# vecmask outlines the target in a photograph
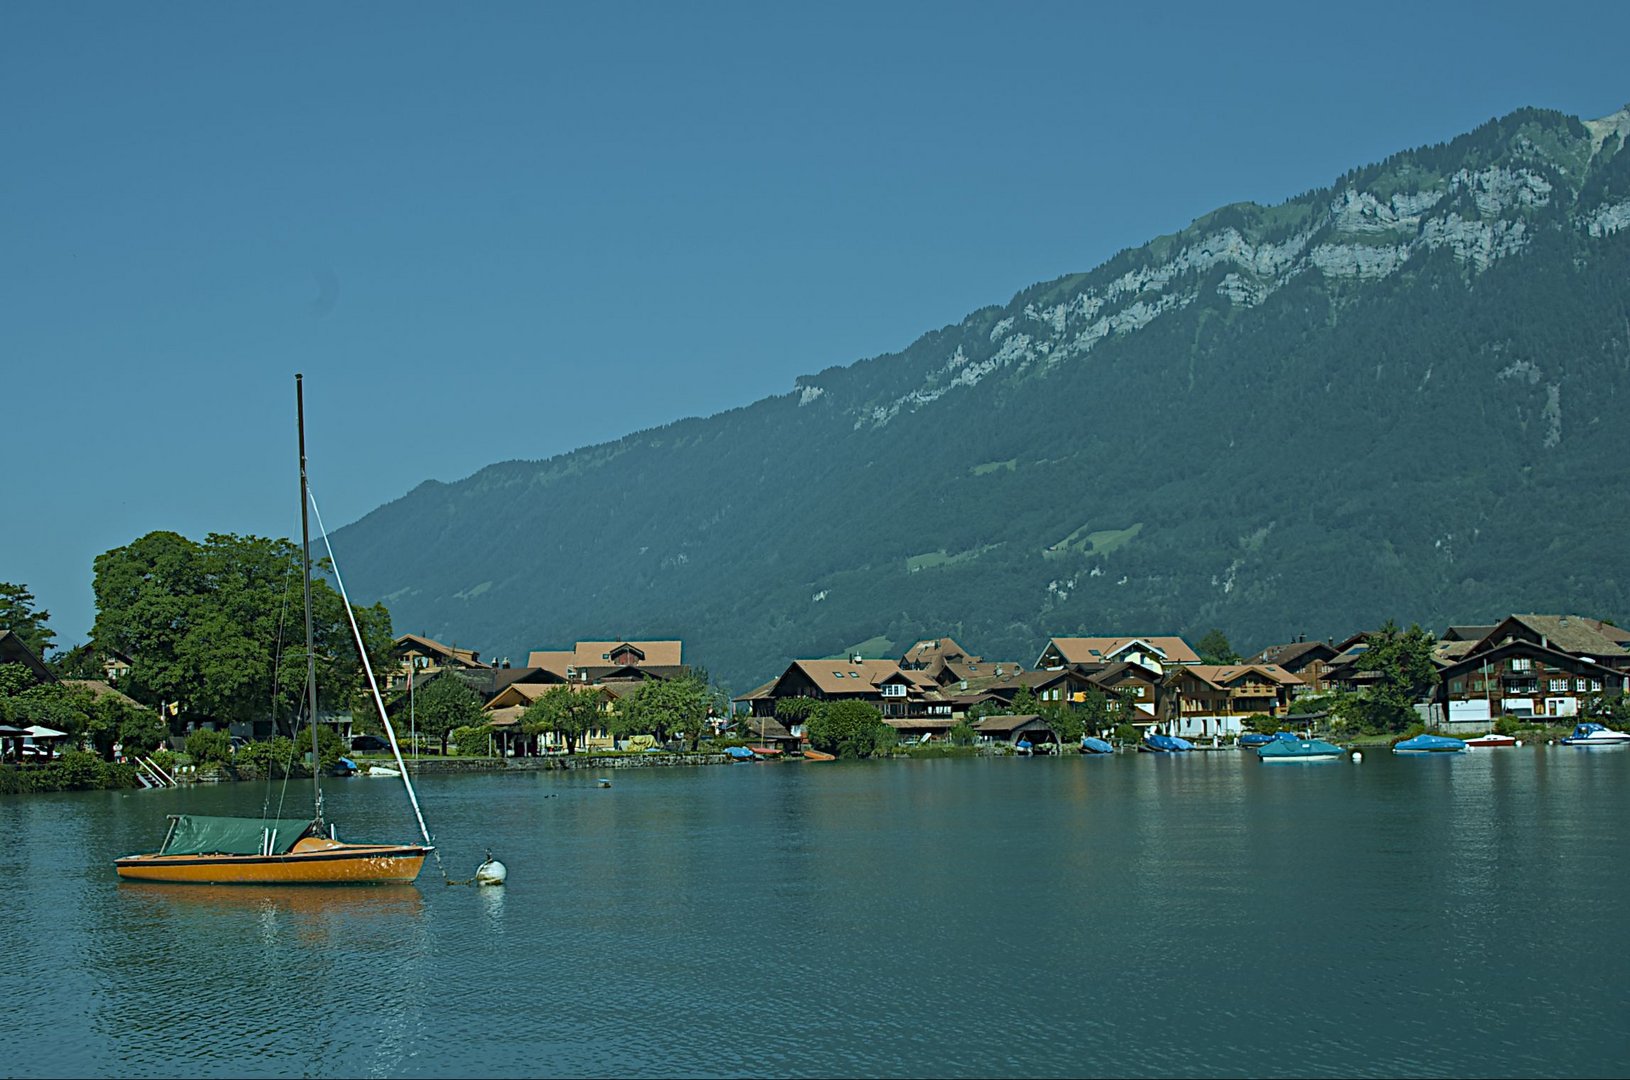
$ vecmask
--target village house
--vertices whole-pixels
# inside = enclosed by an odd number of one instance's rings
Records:
[[[1161,675],[1170,666],[1200,664],[1200,658],[1188,644],[1179,637],[1158,636],[1154,637],[1056,637],[1051,639],[1034,665],[1035,669],[1057,669],[1077,665],[1105,665],[1117,662],[1134,662]]]
[[[611,640],[607,641],[579,641],[572,650],[536,650],[528,653],[527,668],[541,671],[562,681],[594,685],[607,682],[681,678],[690,673],[682,660],[682,642],[678,640],[646,641]]]
[[[1500,716],[1564,719],[1578,716],[1584,699],[1593,693],[1630,692],[1630,633],[1599,620],[1571,615],[1531,615],[1509,615],[1461,654],[1441,655],[1435,702],[1439,719],[1451,730],[1484,730]]]
[[[1296,688],[1296,696],[1307,696],[1323,694],[1330,688],[1326,680],[1326,671],[1339,652],[1333,643],[1321,640],[1307,641],[1299,637],[1296,641],[1267,647],[1245,660],[1246,664],[1274,665],[1297,676],[1302,685]]]
[[[1293,691],[1302,684],[1300,679],[1274,664],[1240,664],[1236,665],[1191,665],[1175,669],[1166,686],[1171,695],[1166,734],[1202,738],[1239,734],[1243,729],[1243,720],[1251,715],[1286,716]]]
[[[970,654],[951,638],[945,637],[922,640],[913,645],[901,658],[900,665],[903,670],[927,672],[940,687],[958,686],[964,688],[969,684],[1013,676],[1023,671],[1023,666],[1015,661],[991,662]]]
[[[457,648],[420,635],[402,634],[395,639],[391,652],[392,665],[387,682],[387,689],[408,687],[448,670],[455,671],[481,693],[490,693],[492,666],[479,661],[479,651]]]
[[[794,660],[778,678],[736,699],[755,717],[774,717],[777,701],[804,696],[819,701],[861,700],[878,708],[886,720],[932,717],[952,718],[952,702],[926,670],[908,670],[892,659],[870,659],[854,656],[844,659]],[[799,733],[800,724],[793,731]]]

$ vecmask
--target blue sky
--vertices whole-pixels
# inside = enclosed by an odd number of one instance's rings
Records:
[[[1477,5],[1030,4],[34,4],[0,6],[0,320],[8,462],[0,579],[30,585],[64,647],[87,638],[93,618],[92,559],[151,530],[296,535],[292,373],[304,371],[313,486],[332,529],[432,478],[453,481],[495,461],[538,458],[790,390],[796,376],[889,351],[1035,282],[1090,267],[1230,201],[1278,202],[1401,149],[1445,140],[1526,104],[1596,118],[1630,101],[1619,53],[1630,29],[1630,4]]]

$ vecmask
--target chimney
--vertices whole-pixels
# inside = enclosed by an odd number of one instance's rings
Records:
[[[851,664],[861,664],[863,660],[862,656],[858,652],[851,655]]]

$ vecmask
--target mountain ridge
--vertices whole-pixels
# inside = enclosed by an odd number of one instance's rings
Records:
[[[1025,659],[1055,633],[1227,630],[1245,645],[1303,632],[1343,634],[1381,617],[1472,620],[1579,594],[1581,570],[1517,567],[1502,591],[1495,571],[1530,548],[1578,557],[1578,538],[1509,535],[1517,513],[1535,511],[1600,530],[1625,523],[1604,498],[1583,507],[1559,493],[1592,461],[1608,495],[1624,489],[1611,408],[1630,394],[1626,246],[1630,217],[1630,107],[1596,121],[1522,109],[1439,145],[1402,152],[1272,207],[1233,203],[1086,271],[1034,284],[891,352],[797,378],[789,391],[707,417],[692,417],[542,460],[494,463],[457,482],[428,481],[334,534],[357,595],[390,604],[398,624],[501,655],[586,636],[685,637],[688,655],[739,686],[769,677],[794,656],[835,654],[860,641],[953,633],[980,652]],[[1625,557],[1599,558],[1584,596],[1609,616],[1630,601]],[[1346,560],[1364,601],[1332,594],[1320,576]],[[1277,490],[1291,476],[1302,497]]]

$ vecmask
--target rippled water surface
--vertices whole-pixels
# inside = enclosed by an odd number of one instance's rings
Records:
[[[0,879],[11,953],[0,988],[13,1023],[4,1075],[413,1076],[613,1075],[1622,1075],[1628,1070],[1630,752],[1549,747],[1406,759],[1371,753],[1364,762],[1266,766],[1242,754],[719,766],[619,771],[605,790],[582,772],[426,778],[421,798],[453,877],[468,877],[488,846],[511,868],[506,889],[448,888],[430,864],[416,886],[321,890],[144,886],[117,882],[111,859],[156,846],[168,812],[260,814],[260,785],[0,799]],[[342,839],[411,839],[411,818],[399,783],[356,778],[325,789]]]

